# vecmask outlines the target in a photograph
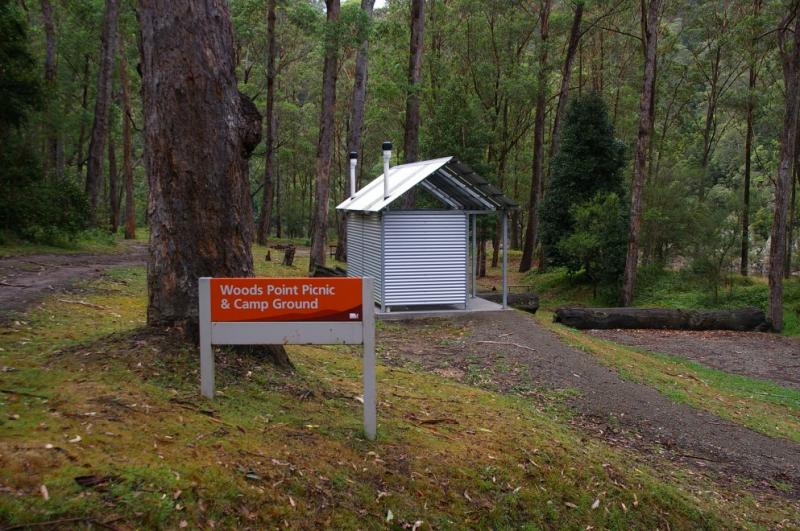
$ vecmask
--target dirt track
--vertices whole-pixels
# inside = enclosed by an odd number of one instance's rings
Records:
[[[769,380],[783,386],[800,388],[800,341],[786,337],[762,333],[744,333],[721,331],[709,331],[701,332],[658,330],[598,330],[588,332],[592,335],[627,345],[679,356],[694,360],[708,366],[735,374]]]
[[[647,453],[656,449],[678,461],[685,461],[726,474],[757,480],[768,487],[773,480],[791,484],[794,497],[800,496],[800,446],[787,440],[768,437],[713,415],[673,401],[652,388],[621,379],[616,372],[602,365],[591,355],[566,346],[552,333],[538,325],[531,317],[519,312],[494,312],[447,320],[411,321],[395,325],[388,325],[378,334],[386,363],[410,364],[470,383],[534,396],[544,390],[577,391],[576,396],[567,399],[579,414],[577,422],[582,428],[604,438],[638,448]]]
[[[23,310],[51,293],[68,289],[78,281],[94,279],[111,266],[142,265],[146,262],[146,246],[139,243],[130,243],[118,253],[108,254],[44,254],[5,258],[0,259],[0,320],[10,312]]]

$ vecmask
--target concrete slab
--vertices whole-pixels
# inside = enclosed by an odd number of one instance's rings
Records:
[[[375,317],[380,320],[400,320],[424,318],[453,316],[479,312],[487,312],[504,311],[502,305],[477,297],[469,297],[466,309],[459,305],[425,306],[395,307],[390,311],[384,312],[376,305]]]

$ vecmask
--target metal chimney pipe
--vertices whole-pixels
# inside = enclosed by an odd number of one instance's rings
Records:
[[[356,171],[358,155],[357,152],[349,152],[350,170],[350,197],[351,199],[355,196],[357,189]]]
[[[387,199],[389,196],[389,185],[388,181],[389,169],[389,165],[392,153],[392,143],[388,141],[384,141],[382,147],[384,174],[384,199]]]

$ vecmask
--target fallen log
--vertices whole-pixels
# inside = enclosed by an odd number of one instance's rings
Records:
[[[526,312],[535,313],[539,307],[539,297],[534,293],[508,293],[507,300],[509,306]],[[497,290],[492,292],[482,292],[478,293],[478,297],[498,304],[502,304],[502,293]]]
[[[651,329],[696,330],[767,331],[772,328],[763,311],[753,308],[708,311],[653,308],[563,308],[556,310],[553,321],[578,329]]]
[[[314,277],[347,277],[347,271],[339,267],[331,268],[319,265],[316,265],[313,272],[311,276]]]

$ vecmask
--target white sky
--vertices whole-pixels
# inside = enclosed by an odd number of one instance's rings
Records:
[[[375,8],[381,8],[385,7],[386,3],[386,0],[376,0],[374,7]]]

